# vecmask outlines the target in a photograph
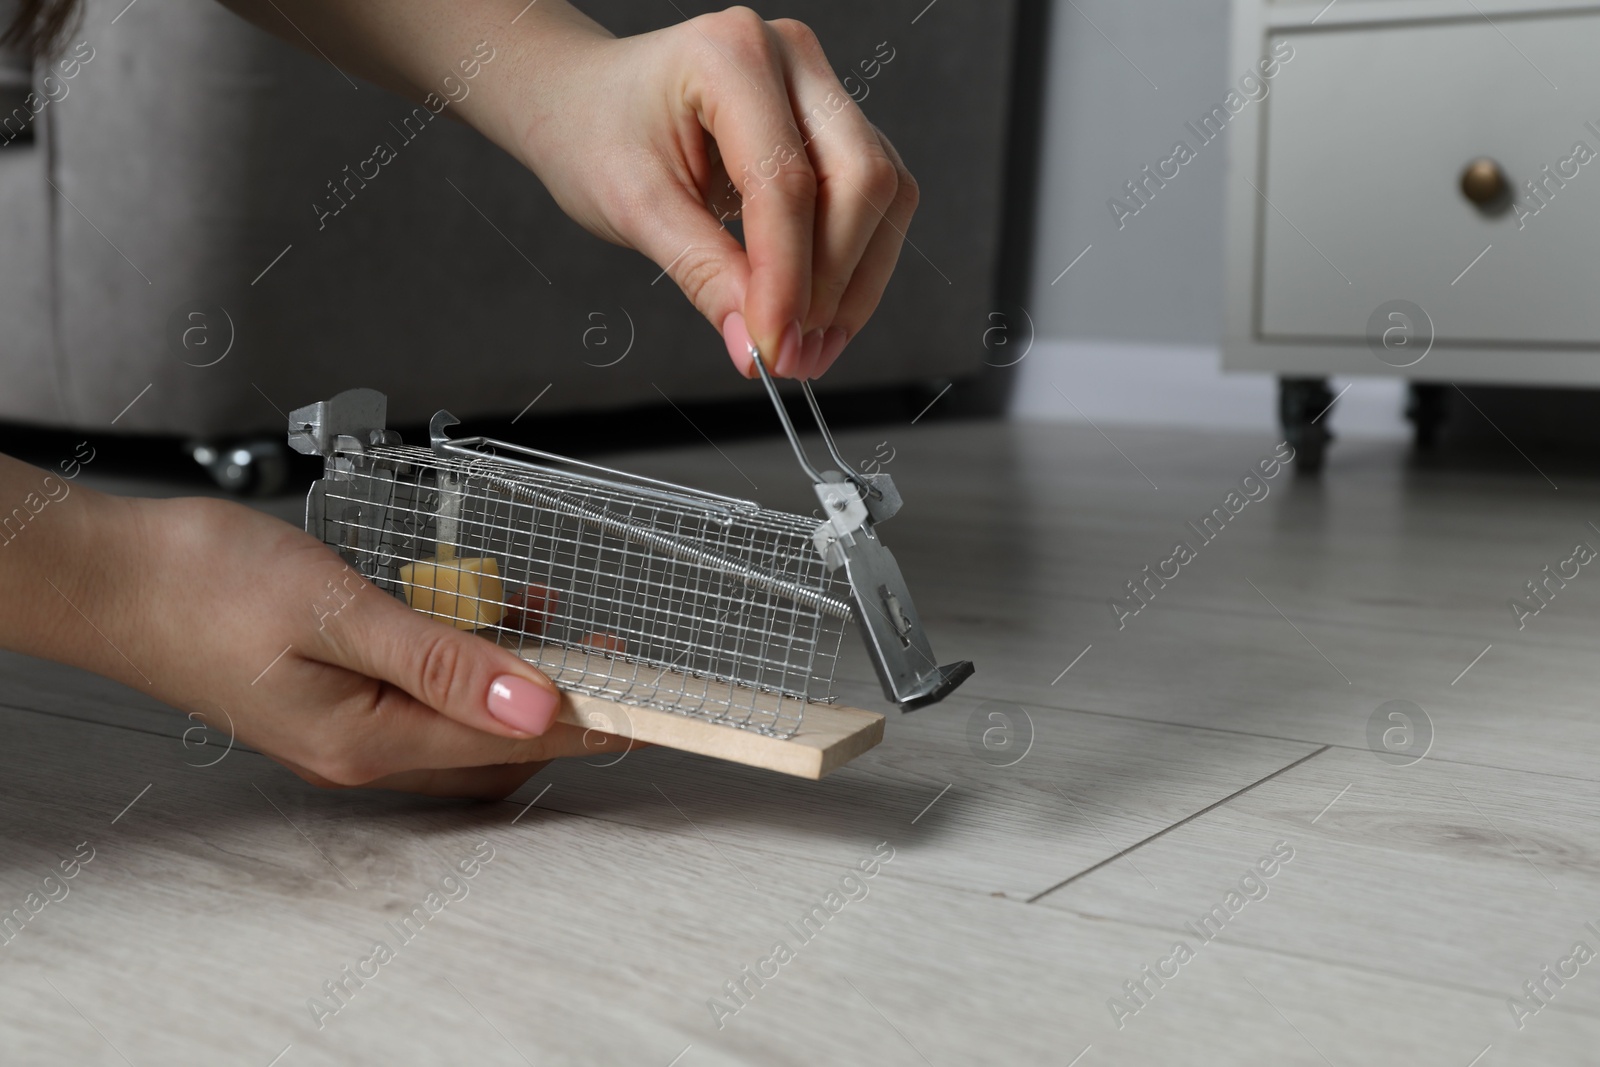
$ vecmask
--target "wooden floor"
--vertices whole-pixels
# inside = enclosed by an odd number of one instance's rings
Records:
[[[976,423],[917,426],[843,437],[849,455],[885,455],[908,504],[882,532],[899,557],[941,659],[973,659],[979,673],[943,705],[890,719],[884,744],[817,784],[659,750],[549,768],[507,804],[471,805],[314,789],[255,753],[183,746],[184,719],[110,683],[16,656],[0,656],[0,912],[19,906],[63,857],[94,856],[0,953],[0,1059],[7,1064],[635,1064],[926,1064],[1577,1065],[1600,1061],[1600,569],[1585,568],[1521,631],[1508,601],[1582,540],[1600,546],[1600,479],[1508,461],[1484,468],[1412,465],[1400,443],[1341,441],[1321,482],[1280,474],[1209,543],[1184,524],[1210,513],[1278,442],[1269,437]],[[779,441],[621,457],[622,465],[809,512],[808,489]],[[1188,541],[1195,556],[1121,629],[1109,601]],[[408,942],[393,927],[475,851],[490,858]],[[839,687],[847,703],[884,710],[869,665],[852,633]],[[393,953],[362,985],[346,977],[378,940]],[[295,520],[296,499],[270,505]]]

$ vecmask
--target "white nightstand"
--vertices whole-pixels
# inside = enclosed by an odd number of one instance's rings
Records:
[[[1411,414],[1422,444],[1431,440],[1452,382],[1593,386],[1600,383],[1600,25],[1600,4],[1542,0],[1316,0],[1306,3],[1235,0],[1231,71],[1235,82],[1275,54],[1282,60],[1265,96],[1230,113],[1224,369],[1280,374],[1284,428],[1311,468],[1321,462],[1328,418],[1312,421],[1332,402],[1329,375],[1393,375],[1413,381]]]

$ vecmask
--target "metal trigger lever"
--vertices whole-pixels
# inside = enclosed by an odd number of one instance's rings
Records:
[[[770,372],[766,366],[762,355],[754,344],[750,342],[748,350],[769,397],[776,410],[781,424],[789,440],[801,467],[814,484],[827,481],[822,474],[812,465],[808,458]]]
[[[867,476],[857,473],[842,456],[825,420],[814,392],[808,381],[801,381],[801,387],[825,446],[843,479],[854,485],[875,521],[884,521],[900,509],[900,497],[885,473]],[[776,384],[757,347],[752,343],[747,347],[802,469],[815,485],[830,481],[811,464],[778,391]]]
[[[829,453],[842,470],[821,473],[811,464],[759,350],[751,343],[750,355],[803,471],[811,478],[825,517],[812,534],[815,547],[830,571],[842,567],[851,588],[856,620],[863,629],[868,650],[886,696],[906,711],[940,701],[974,672],[967,660],[940,666],[936,660],[897,562],[877,535],[875,525],[898,511],[902,501],[888,473],[861,475],[851,470],[839,453],[810,385],[801,385]]]

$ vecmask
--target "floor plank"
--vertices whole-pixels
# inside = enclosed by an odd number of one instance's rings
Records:
[[[1107,1002],[1172,940],[1166,932],[924,884],[903,874],[901,840],[856,835],[836,863],[775,856],[758,867],[744,851],[740,865],[688,827],[648,830],[558,812],[315,791],[251,756],[198,771],[161,754],[167,740],[15,712],[6,724],[28,749],[0,752],[7,780],[21,787],[0,799],[12,840],[0,890],[13,899],[81,840],[96,850],[63,899],[48,905],[4,951],[0,991],[7,1004],[6,1048],[22,1062],[267,1064],[432,1063],[644,1063],[725,1064],[1063,1062],[1090,1047],[1085,1063],[1218,1062],[1222,1063],[1465,1062],[1491,1042],[1511,1062],[1579,1064],[1600,1037],[1600,1021],[1554,1004],[1521,1034],[1496,1023],[1497,998],[1216,941],[1119,1028]],[[494,857],[406,944],[389,927],[485,841]],[[785,939],[794,954],[745,1002],[715,1015],[707,1003]],[[370,953],[379,939],[394,953],[341,1003],[314,1017],[306,1001]],[[855,896],[799,938],[790,926],[842,886]],[[842,881],[882,845],[874,878]]]
[[[1583,941],[1600,953],[1600,828],[1592,815],[1600,804],[1600,787],[1592,782],[1423,760],[1403,767],[1364,752],[1330,749],[1134,851],[1121,862],[1090,872],[1043,896],[1040,904],[1088,917],[1118,919],[1181,933],[1222,900],[1277,841],[1287,842],[1295,858],[1270,878],[1254,877],[1248,887],[1257,895],[1221,927],[1220,940],[1291,954],[1312,964],[1333,963],[1501,997],[1524,996],[1521,985]],[[1600,1017],[1600,969],[1550,989],[1561,1008]],[[1502,1003],[1500,1013],[1508,1024],[1516,1017]]]
[[[1109,717],[1023,709],[1001,703],[961,702],[888,720],[885,742],[820,782],[795,782],[752,769],[656,750],[556,764],[523,787],[516,799],[651,830],[675,830],[691,824],[721,847],[775,852],[820,862],[841,862],[843,842],[893,835],[901,844],[900,875],[934,884],[1023,900],[1318,751],[1314,746],[1124,721]],[[984,746],[984,730],[1008,732],[1009,748],[994,733]]]
[[[0,1042],[10,1063],[328,1063],[952,1063],[1326,1063],[1589,1064],[1600,1041],[1600,972],[1586,966],[1519,1030],[1506,1001],[1600,922],[1600,777],[1591,754],[1600,750],[1600,574],[1586,567],[1520,630],[1507,602],[1581,538],[1600,543],[1600,481],[1582,469],[1551,470],[1559,491],[1514,459],[1486,470],[1409,463],[1397,443],[1343,441],[1320,483],[1281,476],[1120,630],[1107,603],[1278,443],[1263,435],[1126,430],[972,423],[843,434],[846,455],[884,455],[908,503],[885,528],[941,660],[974,659],[979,672],[943,705],[888,719],[885,742],[821,783],[803,783],[663,749],[551,766],[506,805],[467,805],[310,788],[260,755],[182,743],[189,721],[134,691],[28,658],[0,653],[0,907],[18,907],[81,842],[95,857],[0,950]],[[816,504],[781,440],[630,454],[619,466],[742,495],[806,513]],[[497,852],[471,884],[318,1030],[306,1003],[483,840]],[[707,1003],[883,841],[895,858],[720,1029]],[[1118,998],[1281,840],[1296,852],[1214,940],[1194,937],[1194,957],[1142,1004]],[[1406,767],[1382,759],[1383,708],[1414,701],[1431,736],[1426,759]],[[836,687],[844,703],[889,712],[853,636]],[[102,484],[159,496],[161,483],[103,480]],[[301,504],[286,497],[264,506],[294,522]]]

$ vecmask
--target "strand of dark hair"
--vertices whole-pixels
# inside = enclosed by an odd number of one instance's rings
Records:
[[[0,45],[18,48],[36,59],[46,59],[57,51],[78,20],[80,0],[19,0],[15,16],[0,36]]]

